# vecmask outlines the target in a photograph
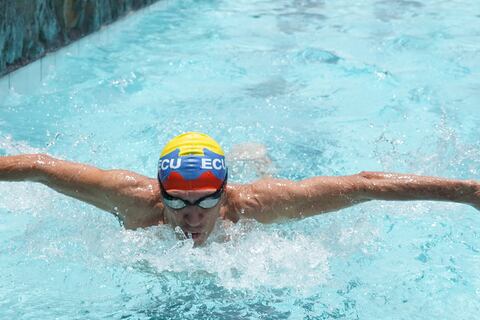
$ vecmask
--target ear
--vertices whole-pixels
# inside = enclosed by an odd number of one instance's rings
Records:
[[[225,205],[227,201],[227,194],[225,190],[225,188],[221,195],[220,202],[219,202],[221,206]]]

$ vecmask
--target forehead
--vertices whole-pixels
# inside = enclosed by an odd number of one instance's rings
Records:
[[[173,190],[168,190],[168,194],[175,197],[184,198],[200,198],[211,194],[217,191],[215,190],[217,189],[212,189],[208,188],[210,189],[194,190],[179,190],[171,189]]]

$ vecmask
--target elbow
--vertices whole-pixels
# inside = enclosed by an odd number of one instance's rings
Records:
[[[29,169],[31,170],[30,181],[38,182],[42,182],[46,178],[47,168],[52,164],[55,159],[47,154],[34,154],[26,156],[29,157]]]
[[[51,162],[53,159],[52,157],[46,154],[26,154],[22,156],[28,166],[32,168],[39,168]]]
[[[46,154],[36,154],[32,155],[34,162],[38,164],[45,164],[49,162],[53,161],[53,157],[50,156]]]
[[[385,173],[378,172],[364,171],[359,172],[356,176],[360,177],[364,179],[371,180],[376,179],[383,178],[384,174]]]
[[[32,154],[31,157],[32,161],[33,161],[37,164],[42,164],[47,163],[53,160],[54,159],[50,156],[46,154]]]
[[[380,179],[381,177],[380,173],[376,172],[363,171],[359,173],[352,176],[353,180],[354,192],[356,196],[356,199],[363,201],[368,201],[373,199],[372,194],[375,184],[375,180]]]

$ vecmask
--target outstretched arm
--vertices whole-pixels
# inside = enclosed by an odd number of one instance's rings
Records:
[[[469,204],[480,210],[480,183],[468,180],[456,180],[414,175],[374,172],[362,172],[362,173],[350,176],[334,177],[316,177],[297,182],[277,179],[263,179],[249,185],[238,186],[238,191],[234,203],[235,210],[242,215],[267,223],[286,218],[301,218],[327,212],[334,211],[360,203],[372,200],[395,200],[399,201],[416,200],[424,200],[447,201]]]
[[[159,193],[158,186],[155,180],[132,172],[121,170],[102,170],[88,165],[56,159],[47,155],[37,154],[24,155],[0,157],[0,181],[28,181],[39,182],[61,193],[88,203],[106,211],[116,214],[123,220],[125,227],[132,228],[151,225],[158,221],[162,208],[156,207],[159,203],[158,198]]]

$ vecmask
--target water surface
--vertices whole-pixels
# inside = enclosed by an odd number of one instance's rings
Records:
[[[316,175],[345,175],[365,170],[392,171],[473,179],[480,179],[480,93],[480,4],[475,1],[289,1],[163,1],[22,70],[0,80],[0,155],[40,152],[105,168],[124,168],[154,177],[159,153],[165,141],[182,132],[194,130],[210,133],[229,152],[237,143],[264,143],[274,161],[278,177],[298,180]],[[31,319],[374,319],[474,319],[480,310],[480,215],[471,207],[455,204],[423,202],[372,202],[339,212],[270,226],[246,220],[236,225],[219,224],[208,246],[193,250],[190,240],[178,241],[173,230],[163,226],[126,232],[111,215],[31,183],[0,183],[0,318]],[[247,163],[234,163],[230,181],[241,183],[256,179]]]

